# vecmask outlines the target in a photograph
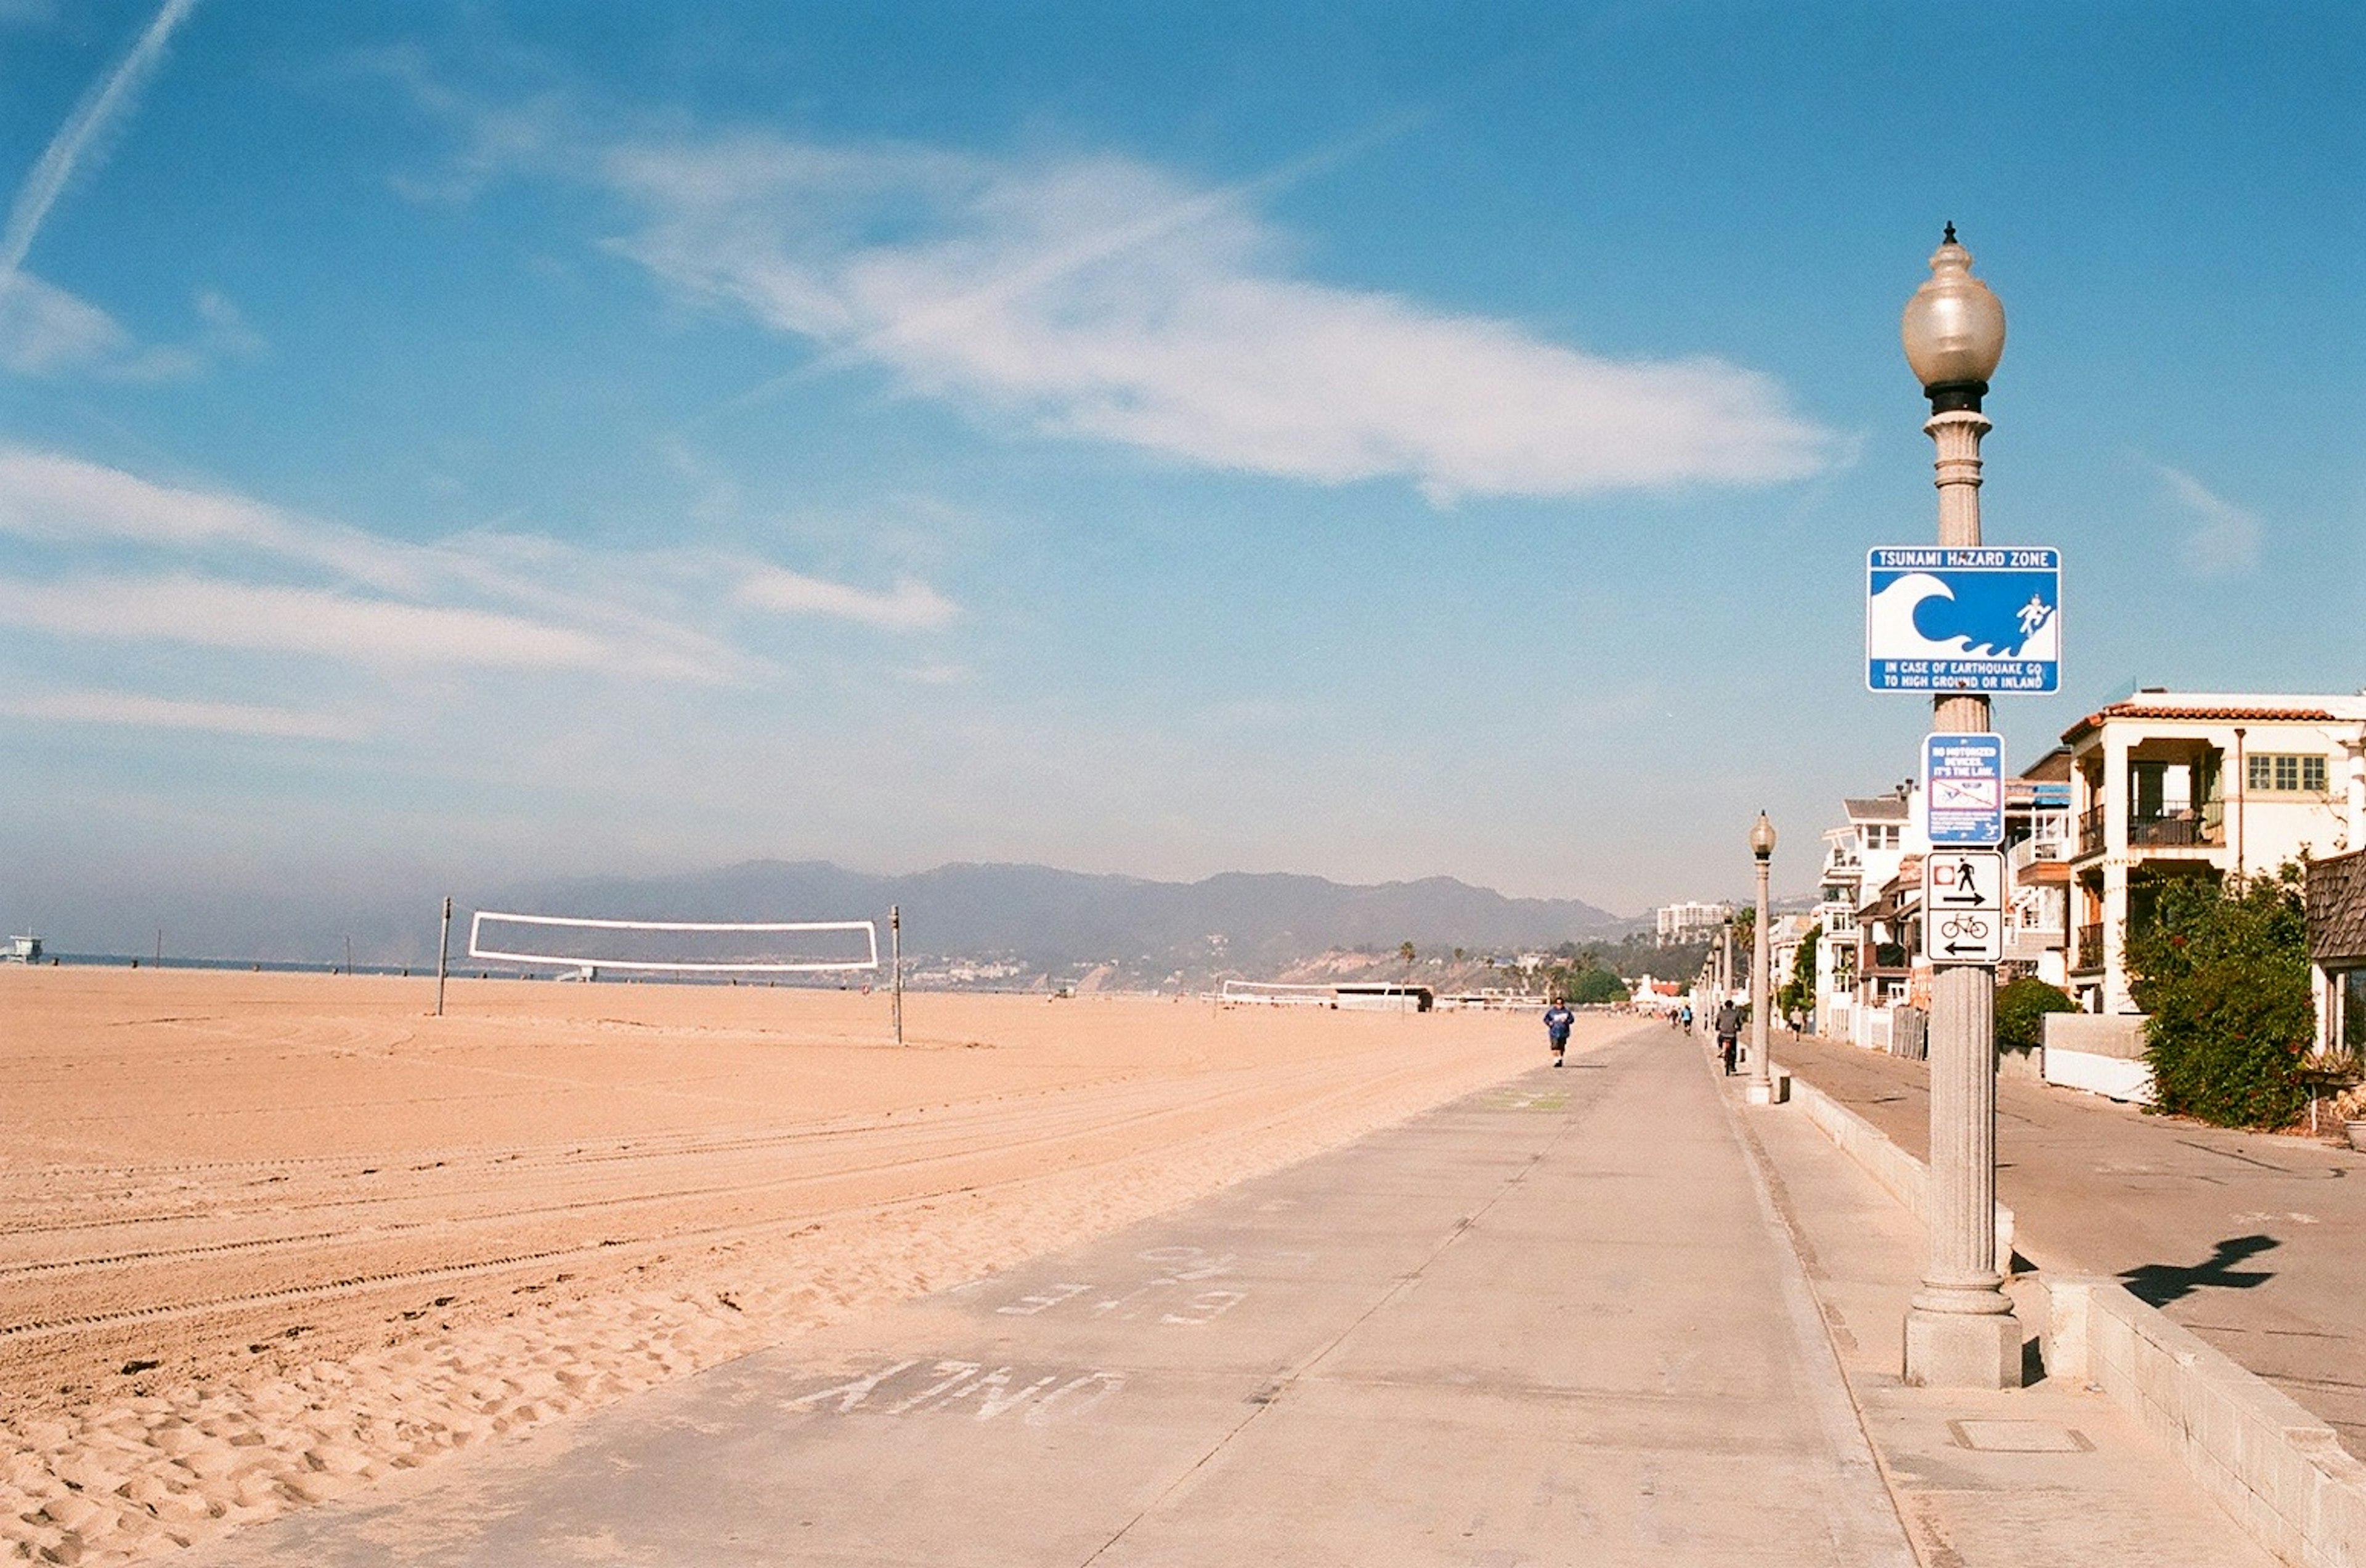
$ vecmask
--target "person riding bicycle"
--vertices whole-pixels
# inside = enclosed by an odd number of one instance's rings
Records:
[[[1714,1026],[1724,1073],[1729,1077],[1738,1070],[1739,1038],[1741,1023],[1741,1010],[1729,998],[1719,1008],[1714,1018]]]

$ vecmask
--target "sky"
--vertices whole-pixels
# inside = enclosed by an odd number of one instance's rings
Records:
[[[1986,538],[2064,551],[2063,691],[1996,703],[2014,766],[2134,687],[2346,693],[2365,684],[2362,10],[2351,5],[1081,5],[0,0],[0,921],[69,949],[130,945],[197,897],[333,909],[341,900],[788,857],[887,872],[1004,859],[1165,879],[1278,869],[1362,883],[1435,874],[1616,910],[1747,891],[1752,818],[1774,818],[1777,894],[1808,888],[1842,796],[1878,793],[1913,772],[1927,701],[1865,690],[1865,551],[1933,536],[1927,411],[1898,347],[1898,315],[1950,220],[2006,306],[2010,341],[1988,403]]]

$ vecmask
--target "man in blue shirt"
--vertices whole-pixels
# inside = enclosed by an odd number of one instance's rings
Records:
[[[1554,998],[1542,1017],[1548,1032],[1549,1047],[1553,1055],[1553,1067],[1562,1067],[1565,1051],[1574,1018],[1572,1010],[1560,998]]]

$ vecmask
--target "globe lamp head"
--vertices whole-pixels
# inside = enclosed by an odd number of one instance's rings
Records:
[[[1770,857],[1776,844],[1776,832],[1767,815],[1762,810],[1752,829],[1749,837],[1750,846],[1755,857],[1763,861]]]
[[[1929,260],[1932,275],[1910,299],[1903,314],[1900,332],[1906,356],[1936,412],[1958,409],[1977,410],[2003,351],[2006,333],[2003,307],[1986,283],[1971,276],[1972,254],[1955,240],[1953,223],[1948,224],[1944,243]]]

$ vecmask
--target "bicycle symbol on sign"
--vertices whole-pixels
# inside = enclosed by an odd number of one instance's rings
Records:
[[[1949,916],[1941,925],[1940,933],[1944,940],[1982,942],[1989,936],[1989,928],[1987,917],[1966,914]]]

